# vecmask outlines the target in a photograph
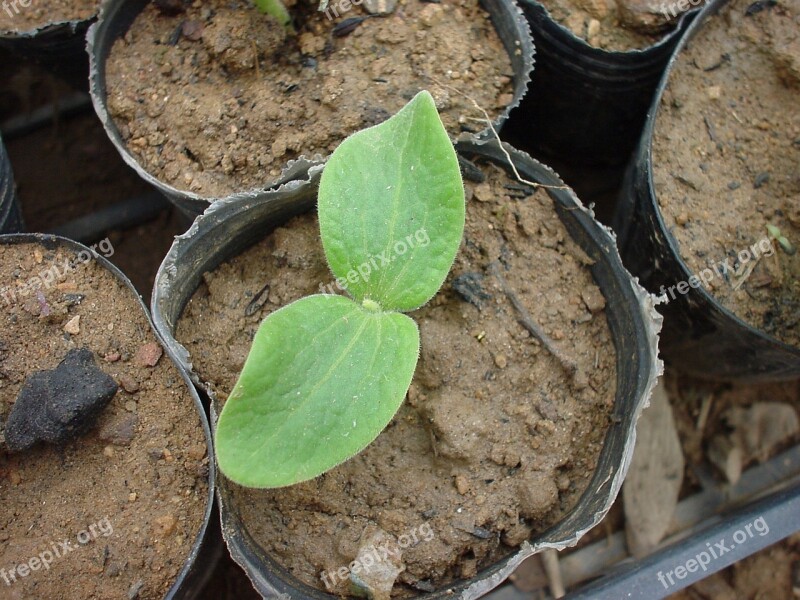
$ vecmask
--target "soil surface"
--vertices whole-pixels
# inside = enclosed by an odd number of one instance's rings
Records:
[[[424,87],[433,93],[447,129],[454,137],[461,129],[479,131],[486,127],[470,101],[452,89],[435,84],[434,79],[469,94],[495,118],[512,100],[513,72],[509,58],[486,13],[475,0],[444,0],[440,3],[401,0],[391,16],[364,19],[348,35],[336,36],[347,19],[370,16],[360,5],[329,18],[304,0],[291,8],[298,26],[297,36],[288,35],[273,18],[259,13],[248,0],[194,2],[186,13],[168,18],[149,3],[124,38],[115,43],[107,64],[108,108],[132,152],[147,171],[170,185],[211,199],[263,187],[275,179],[289,160],[300,156],[327,155],[349,134],[387,119]],[[332,11],[340,5],[331,1]]]
[[[20,0],[9,0],[4,4],[0,4],[0,32],[24,32],[39,28],[49,24],[69,21],[88,20],[98,13],[101,2],[97,0],[27,0],[28,6],[23,6]]]
[[[588,258],[569,237],[552,209],[552,200],[542,191],[527,196],[495,167],[486,167],[490,178],[480,185],[467,184],[467,219],[464,243],[444,287],[429,305],[411,314],[421,329],[421,358],[406,401],[387,429],[364,452],[315,480],[280,490],[251,490],[234,487],[234,504],[254,538],[303,582],[322,588],[321,576],[352,563],[362,541],[378,528],[391,536],[414,536],[417,541],[402,550],[403,567],[394,595],[402,596],[470,577],[565,515],[586,488],[601,448],[615,395],[615,354],[605,316],[604,301],[587,268]],[[197,371],[222,401],[232,388],[260,321],[268,314],[332,281],[322,251],[315,214],[306,214],[276,230],[262,242],[208,274],[187,306],[176,336],[188,348]],[[578,365],[579,374],[573,381],[521,324],[501,285],[513,290],[532,317]],[[253,303],[261,308],[248,318],[244,311]],[[498,265],[504,284],[493,274],[490,264]],[[255,297],[267,282],[270,286],[264,297]],[[336,593],[345,593],[341,584],[330,586]]]
[[[669,33],[675,26],[682,13],[677,6],[678,1],[640,0],[538,0],[548,11],[553,19],[590,45],[610,52],[615,51],[621,52],[646,48],[655,44]],[[701,0],[691,0],[697,4]]]
[[[208,458],[205,439],[192,398],[175,367],[162,353],[137,302],[123,285],[93,261],[78,263],[67,275],[63,264],[76,257],[67,250],[50,251],[34,245],[0,246],[0,289],[18,289],[38,274],[56,266],[61,271],[54,283],[31,293],[1,298],[3,327],[0,336],[0,423],[4,423],[25,379],[35,371],[55,368],[70,349],[86,347],[93,352],[96,364],[119,383],[120,389],[101,415],[97,427],[85,435],[60,447],[40,445],[19,455],[0,450],[0,562],[6,573],[16,572],[16,578],[0,579],[1,598],[62,598],[67,587],[88,598],[162,598],[179,573],[202,524],[207,501]],[[54,546],[65,554],[54,556],[48,570],[35,560]]]
[[[658,112],[653,149],[654,182],[665,223],[678,242],[682,258],[695,275],[708,268],[716,270],[709,278],[708,290],[724,306],[750,324],[789,344],[800,345],[800,254],[787,252],[768,237],[767,225],[774,225],[795,249],[800,245],[800,176],[797,166],[800,155],[800,38],[800,0],[788,0],[754,13],[748,0],[735,0],[704,26],[702,32],[681,55]]]

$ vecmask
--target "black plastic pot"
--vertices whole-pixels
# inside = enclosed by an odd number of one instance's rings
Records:
[[[202,590],[214,566],[221,556],[221,544],[214,544],[213,536],[214,526],[211,521],[216,481],[216,466],[214,460],[209,460],[208,483],[208,496],[201,527],[192,545],[189,553],[177,578],[166,595],[164,600],[194,600]],[[211,434],[205,410],[197,393],[180,361],[172,353],[172,347],[167,345],[154,326],[147,308],[131,282],[119,269],[102,256],[94,256],[94,260],[118,279],[136,299],[157,339],[166,350],[166,355],[174,364],[189,391],[206,438],[208,457],[214,457]],[[85,252],[92,257],[89,248],[77,242],[57,236],[41,234],[9,234],[0,236],[0,245],[38,244],[49,250],[60,248],[76,253]]]
[[[467,581],[458,582],[425,598],[479,598],[501,583],[527,557],[545,548],[562,548],[573,545],[606,514],[619,491],[633,451],[636,420],[646,405],[662,366],[657,356],[657,337],[661,317],[653,309],[654,299],[636,284],[621,264],[612,233],[595,220],[593,216],[568,189],[552,189],[550,193],[559,215],[573,238],[594,261],[591,273],[607,300],[607,315],[617,354],[617,389],[613,422],[610,427],[593,478],[578,504],[568,516],[556,526],[524,543],[518,551]],[[177,238],[157,273],[152,301],[154,322],[187,369],[192,370],[189,352],[174,338],[175,326],[185,306],[199,285],[203,275],[265,237],[273,229],[294,216],[314,208],[321,167],[314,167],[306,180],[293,182],[255,202],[218,201],[195,222],[187,233]],[[242,565],[258,591],[265,597],[273,598],[282,593],[296,599],[330,599],[334,597],[309,587],[293,578],[255,543],[231,505],[231,484],[222,478],[218,486],[224,536],[234,560]],[[560,179],[548,168],[508,146],[523,177],[551,185],[562,186]],[[478,158],[500,165],[507,165],[505,156],[495,141],[461,143],[456,146],[465,157]],[[212,400],[211,412],[214,423],[219,407],[212,390],[207,389]],[[203,385],[197,373],[192,372],[193,380]]]
[[[0,139],[0,234],[5,233],[14,233],[21,232],[23,228],[22,216],[17,198],[13,173],[9,159],[1,138]]]
[[[790,346],[746,323],[723,306],[701,286],[678,295],[661,309],[666,320],[661,342],[664,356],[677,367],[696,376],[710,379],[758,381],[785,380],[800,377],[800,348]],[[663,220],[656,196],[653,180],[652,143],[659,104],[680,52],[694,37],[707,19],[723,7],[727,0],[714,0],[702,10],[678,46],[655,96],[642,139],[627,172],[614,222],[625,264],[653,292],[687,280],[694,274],[682,259],[676,241]]]
[[[539,156],[546,156],[584,166],[625,166],[638,141],[652,97],[676,43],[696,12],[684,14],[674,29],[653,45],[644,49],[627,51],[608,51],[593,47],[553,19],[544,6],[535,0],[520,0],[520,4],[530,24],[537,53],[537,64],[529,85],[529,92],[511,117],[508,128],[515,143]]]
[[[107,103],[105,65],[115,41],[125,34],[149,0],[107,0],[102,7],[98,22],[90,28],[86,38],[90,64],[90,91],[95,109],[109,137],[126,163],[130,166],[147,182],[154,186],[189,216],[199,216],[216,198],[203,197],[194,193],[177,189],[160,181],[145,170],[128,149],[108,111]],[[533,65],[534,48],[528,24],[514,0],[480,0],[488,12],[511,61],[514,72],[514,89],[513,100],[494,123],[496,130],[500,128],[513,108],[517,107],[526,91]],[[226,200],[253,200],[264,196],[265,192],[302,175],[312,165],[321,163],[323,159],[317,156],[290,161],[279,178],[273,181],[266,181],[262,189],[244,190],[226,198]],[[488,135],[488,127],[483,131],[473,137],[482,137]],[[268,147],[272,140],[264,140]]]
[[[68,82],[77,89],[88,90],[88,75],[89,71],[88,60],[85,49],[85,34],[95,17],[90,19],[53,22],[31,30],[22,32],[10,31],[0,32],[0,45],[22,59],[33,60]]]

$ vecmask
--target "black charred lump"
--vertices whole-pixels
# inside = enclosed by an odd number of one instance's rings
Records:
[[[56,444],[62,444],[83,434],[93,427],[100,413],[116,393],[118,386],[114,379],[99,369],[95,363],[93,353],[87,348],[70,350],[60,364],[53,370],[35,372],[26,379],[8,418],[5,433],[6,445],[11,452],[24,451],[40,441]]]

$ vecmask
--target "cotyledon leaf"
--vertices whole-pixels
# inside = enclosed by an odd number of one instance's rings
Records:
[[[341,296],[315,295],[298,300],[269,315],[260,326],[241,374],[220,415],[216,432],[217,459],[221,471],[234,482],[250,487],[267,488],[286,486],[316,477],[358,453],[377,437],[402,404],[416,366],[419,352],[419,331],[413,320],[403,314],[371,310]]]
[[[318,199],[318,210],[321,236],[325,253],[333,274],[359,303],[366,299],[376,302],[385,310],[412,311],[431,299],[441,286],[453,262],[463,234],[465,211],[464,191],[456,154],[437,112],[431,93],[422,91],[395,115],[381,124],[355,133],[340,144],[328,160],[321,178]]]

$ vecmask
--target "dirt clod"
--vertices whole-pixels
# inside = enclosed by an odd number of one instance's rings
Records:
[[[5,433],[7,446],[13,452],[22,452],[40,441],[55,444],[62,444],[88,431],[95,423],[100,413],[116,393],[118,386],[112,378],[96,367],[92,352],[85,348],[70,350],[55,370],[35,372],[27,378],[8,417]]]

